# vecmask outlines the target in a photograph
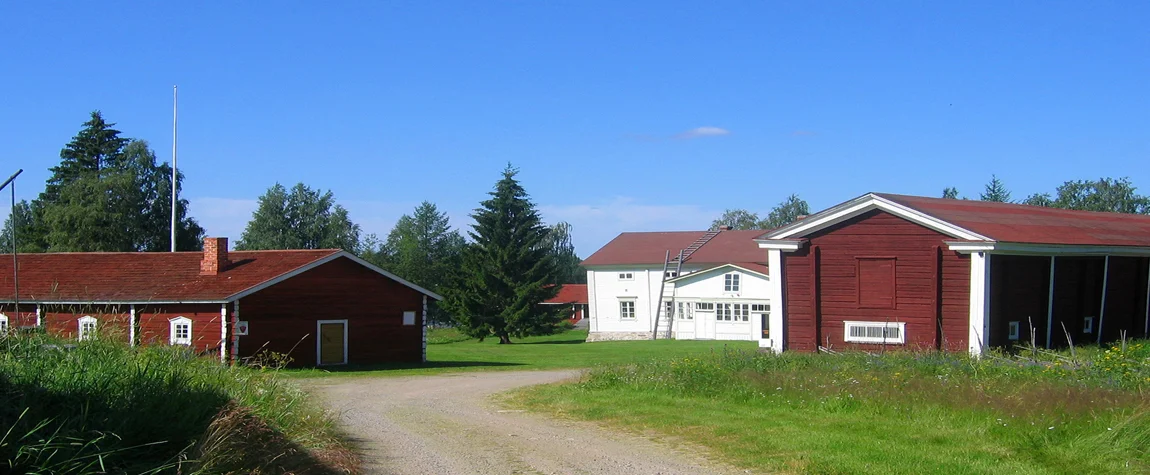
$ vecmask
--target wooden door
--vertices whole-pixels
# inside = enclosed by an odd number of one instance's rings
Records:
[[[335,364],[342,364],[346,363],[345,354],[346,356],[346,321],[321,321],[318,325],[319,340],[318,357],[318,364],[322,365]]]

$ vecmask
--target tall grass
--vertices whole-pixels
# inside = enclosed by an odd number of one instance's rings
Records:
[[[637,429],[667,433],[709,446],[725,459],[750,467],[775,471],[819,473],[1118,473],[1150,470],[1150,346],[1141,342],[1083,353],[1074,357],[1053,353],[1024,358],[1002,354],[982,359],[943,353],[912,353],[815,355],[788,353],[781,356],[744,351],[721,351],[707,356],[597,368],[576,384],[532,389],[518,395],[520,403],[582,418],[606,420]]]
[[[217,360],[196,357],[184,348],[160,346],[136,348],[98,339],[81,342],[65,342],[41,335],[0,337],[0,444],[0,471],[52,473],[268,473],[301,468],[322,473],[342,464],[353,468],[354,457],[343,447],[332,420],[308,402],[298,389],[279,382],[272,372],[221,366]]]

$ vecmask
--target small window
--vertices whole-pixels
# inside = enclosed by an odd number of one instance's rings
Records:
[[[403,317],[402,324],[408,326],[415,325],[416,317],[416,311],[403,311]]]
[[[3,336],[7,334],[9,329],[9,320],[7,316],[3,314],[0,314],[0,336]]]
[[[895,258],[877,257],[859,257],[857,261],[857,285],[858,293],[857,297],[859,308],[892,309],[896,308],[895,302],[896,288],[896,262]]]
[[[186,317],[180,317],[170,319],[170,345],[191,345],[192,339],[192,321]]]
[[[708,302],[696,302],[696,310],[701,311],[715,311],[714,303]]]
[[[635,301],[620,301],[620,319],[635,319]]]
[[[751,311],[755,313],[770,313],[770,304],[751,304]]]
[[[1008,324],[1008,340],[1019,340],[1020,328],[1020,321],[1010,321]]]
[[[90,316],[84,316],[79,319],[78,324],[78,340],[83,341],[95,338],[97,327],[97,319]]]
[[[622,272],[618,274],[618,279],[627,281],[634,280],[634,276],[632,272]]]
[[[664,316],[669,316],[673,315],[674,311],[674,303],[667,299],[664,303]]]
[[[724,275],[724,292],[740,292],[740,275],[736,273],[730,273]]]
[[[1083,326],[1083,333],[1088,334],[1093,333],[1093,329],[1094,317],[1084,317]]]
[[[678,302],[678,310],[677,317],[682,320],[693,320],[693,307],[690,303]]]
[[[905,343],[905,322],[856,322],[846,321],[845,324],[845,336],[844,340],[847,342],[870,343],[889,344],[901,344]]]
[[[666,271],[665,274],[665,278],[669,279],[674,278],[678,276],[678,272],[674,271]]]

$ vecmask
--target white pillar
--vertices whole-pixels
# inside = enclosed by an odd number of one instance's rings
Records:
[[[227,364],[227,343],[226,345],[228,334],[228,321],[227,302],[221,304],[221,336],[219,345],[220,359],[222,364]]]
[[[971,355],[980,356],[988,346],[990,294],[990,274],[991,258],[990,254],[983,252],[971,253],[971,260],[969,314],[969,326],[968,345]]]
[[[1056,269],[1055,264],[1056,256],[1050,256],[1050,274],[1048,292],[1048,309],[1046,335],[1046,348],[1048,349],[1052,348],[1052,338],[1053,320],[1055,281],[1055,273]]]
[[[584,317],[589,319],[588,327],[589,333],[594,333],[598,331],[598,324],[597,299],[595,273],[596,272],[588,270],[587,273],[588,304],[586,316]]]
[[[43,327],[41,305],[37,303],[36,308],[36,327]],[[1150,291],[1147,292],[1150,294]],[[1150,287],[1147,288],[1150,289]],[[1150,313],[1147,314],[1150,315]]]
[[[1108,282],[1109,254],[1104,259],[1104,272],[1102,290],[1099,317],[1097,328],[1097,343],[1101,344],[1103,336],[1102,335],[1106,304],[1106,297]]]
[[[136,309],[134,304],[130,304],[129,309],[129,343],[131,347],[136,346],[136,334],[137,318]]]
[[[777,249],[768,249],[768,269],[769,275],[768,286],[771,309],[768,319],[770,335],[769,343],[770,347],[774,352],[779,353],[785,350],[784,333],[785,309],[785,299],[783,289],[783,277],[784,271],[782,261],[782,251]],[[764,344],[760,338],[760,345]]]

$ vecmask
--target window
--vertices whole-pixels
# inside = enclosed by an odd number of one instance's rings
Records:
[[[670,279],[670,278],[674,278],[678,276],[678,272],[674,271],[666,271],[665,274],[665,278]]]
[[[1020,321],[1009,321],[1008,324],[1008,340],[1019,340],[1020,332]]]
[[[715,311],[715,304],[710,302],[697,302],[695,305],[697,311]]]
[[[868,343],[901,344],[905,343],[905,322],[858,322],[846,321],[845,324],[845,341],[849,342]]]
[[[749,312],[750,304],[733,304],[734,313],[733,316],[733,321],[749,322]]]
[[[82,341],[91,339],[96,336],[97,322],[96,318],[89,316],[84,316],[79,319],[78,324],[78,340]]]
[[[416,317],[416,311],[403,311],[403,317],[402,324],[410,326],[411,325],[415,325]]]
[[[170,319],[170,344],[175,345],[191,345],[192,339],[192,321],[183,316]]]
[[[869,308],[892,309],[896,308],[895,303],[896,288],[895,290],[896,258],[882,257],[859,257],[857,261],[857,276],[858,302],[859,308]]]
[[[736,273],[730,273],[724,275],[724,292],[740,292],[740,275]]]
[[[684,320],[693,320],[693,307],[690,303],[678,302],[678,311],[677,315],[679,319]]]
[[[1082,330],[1084,334],[1088,334],[1093,333],[1093,329],[1094,317],[1084,317],[1083,326],[1083,330]]]
[[[625,300],[627,301],[620,301],[620,319],[635,319],[636,316],[635,311],[635,301]]]
[[[621,280],[628,280],[626,281],[634,280],[634,276],[632,272],[622,272],[618,274],[618,279]]]
[[[716,314],[716,320],[721,321],[731,321],[732,317],[732,305],[719,303],[720,304],[716,304],[717,311]]]
[[[761,339],[770,339],[770,327],[769,318],[767,314],[761,314]]]
[[[770,313],[770,304],[751,304],[751,311],[755,313]]]
[[[669,317],[673,315],[674,309],[674,303],[667,299],[664,303],[664,316]]]
[[[0,336],[4,336],[8,332],[9,328],[9,320],[7,316],[3,314],[0,314]]]

